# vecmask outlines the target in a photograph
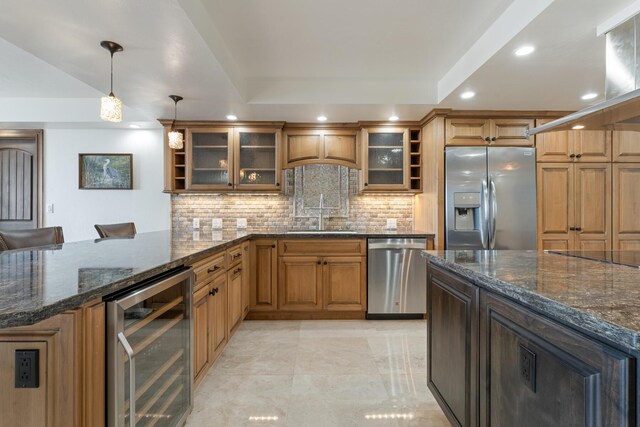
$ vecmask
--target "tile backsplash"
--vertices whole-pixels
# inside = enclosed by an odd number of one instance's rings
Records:
[[[223,230],[236,229],[236,218],[247,218],[247,230],[271,228],[314,229],[319,225],[317,215],[309,216],[296,216],[293,171],[289,171],[285,180],[286,186],[283,194],[193,194],[173,195],[171,199],[172,223],[174,229],[192,229],[193,218],[200,218],[200,229],[211,229],[213,218],[223,218]],[[388,218],[396,218],[398,231],[411,231],[413,227],[414,197],[409,194],[357,194],[357,171],[350,170],[348,196],[349,200],[348,217],[325,217],[325,229],[339,229],[346,228],[355,230],[370,229],[382,229],[386,227]]]

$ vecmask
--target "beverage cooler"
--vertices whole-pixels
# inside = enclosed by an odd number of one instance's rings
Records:
[[[191,348],[193,325],[191,306],[193,271],[187,268],[179,268],[141,283],[133,289],[107,298],[107,380],[108,385],[107,420],[109,426],[181,426],[191,410],[192,400],[192,377]]]

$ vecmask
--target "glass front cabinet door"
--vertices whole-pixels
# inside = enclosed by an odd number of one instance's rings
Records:
[[[368,128],[363,130],[364,151],[363,186],[363,191],[390,191],[405,190],[409,188],[408,150],[409,146],[409,130],[405,128]]]
[[[216,129],[196,129],[188,131],[187,146],[187,189],[192,190],[233,190],[233,184],[231,171],[233,171],[233,128],[218,128]]]
[[[239,190],[280,190],[282,186],[281,179],[280,144],[281,133],[279,129],[259,128],[237,128],[235,132],[235,165],[234,178],[235,188]]]

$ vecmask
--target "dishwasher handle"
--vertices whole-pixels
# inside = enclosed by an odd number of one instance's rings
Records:
[[[395,244],[379,243],[369,244],[369,250],[400,250],[404,249],[421,250],[426,250],[426,241],[425,244],[420,244],[416,243],[412,244]]]

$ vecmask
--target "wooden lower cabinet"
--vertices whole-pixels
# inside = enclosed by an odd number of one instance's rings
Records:
[[[209,286],[204,286],[194,293],[193,304],[193,309],[194,329],[193,336],[194,382],[198,384],[207,372],[209,365],[209,325],[210,321],[209,316]]]
[[[104,303],[98,302],[84,307],[57,315],[31,326],[0,330],[0,425],[15,426],[103,426],[105,422],[105,320]],[[15,350],[39,350],[39,383],[37,388],[15,388]]]
[[[322,274],[323,278],[324,298],[323,306],[325,310],[334,311],[364,311],[366,308],[366,286],[361,286],[362,283],[366,283],[366,264],[361,257],[325,257],[323,260],[323,269]]]
[[[277,310],[277,279],[278,263],[277,240],[269,239],[259,239],[251,242],[250,258],[251,262],[250,293],[250,311],[272,311]]]
[[[242,279],[242,320],[248,315],[251,299],[251,286],[250,279],[251,281],[250,268],[251,264],[250,255],[250,243],[247,241],[242,244],[242,248],[243,254],[242,261],[241,265],[243,270]]]
[[[278,279],[278,307],[281,310],[294,311],[317,311],[323,309],[322,294],[322,262],[320,257],[310,257],[281,257],[279,262]]]
[[[640,163],[629,163],[625,164],[613,164],[613,250],[640,250]]]
[[[213,364],[224,348],[228,340],[227,315],[228,306],[227,297],[227,278],[226,274],[222,274],[211,282],[209,289],[211,296],[208,301],[209,319],[209,349],[208,353],[209,363]]]
[[[635,426],[636,403],[635,396],[636,361],[634,357],[530,310],[521,305],[478,287],[454,274],[429,264],[428,271],[428,386],[451,423],[456,426],[511,426],[528,427],[551,426]]]
[[[453,426],[477,426],[477,415],[478,411],[476,398],[478,386],[477,366],[478,360],[478,312],[479,288],[435,268],[429,268],[427,281],[428,343],[427,351],[428,359],[428,386]]]
[[[228,338],[232,335],[240,324],[244,317],[243,302],[242,298],[243,280],[242,264],[238,264],[227,272],[227,296],[228,318],[227,322],[228,334]]]

